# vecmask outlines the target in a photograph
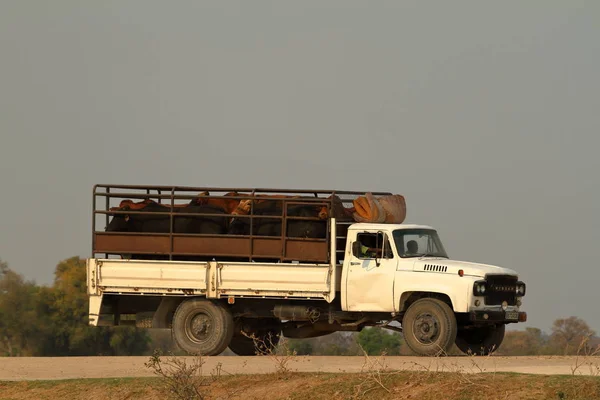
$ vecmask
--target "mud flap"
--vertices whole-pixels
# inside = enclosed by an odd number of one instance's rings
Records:
[[[152,324],[152,328],[159,328],[163,329],[167,328],[171,328],[172,318],[174,312],[178,305],[181,303],[182,299],[175,297],[164,297],[158,307],[158,308],[154,314]]]
[[[100,312],[102,304],[103,294],[98,295],[89,295],[89,325],[94,326],[98,326],[100,316]]]

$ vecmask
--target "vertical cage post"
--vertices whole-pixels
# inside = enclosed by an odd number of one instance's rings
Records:
[[[174,214],[173,216],[174,210],[174,209],[175,188],[171,188],[171,205],[169,215],[170,224],[169,235],[170,247],[169,256],[169,260],[173,260],[174,243],[173,236]]]
[[[285,259],[287,255],[286,249],[287,239],[287,209],[289,205],[285,198],[282,201],[282,228],[281,232],[282,236],[282,256],[281,261],[282,263]]]

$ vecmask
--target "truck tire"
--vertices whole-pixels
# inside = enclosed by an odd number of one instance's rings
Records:
[[[218,303],[205,299],[188,299],[180,304],[177,308],[173,317],[172,330],[172,336],[176,344],[183,350],[191,354],[197,355],[212,356],[222,353],[228,346],[232,338],[234,331],[234,324],[232,316],[229,310],[224,306]]]
[[[265,355],[270,354],[279,342],[281,334],[281,330],[273,327],[265,328],[249,325],[252,327],[249,330],[242,333],[241,329],[235,333],[229,345],[230,350],[237,355],[244,356]],[[238,321],[240,322],[239,326],[249,326],[243,321]],[[252,335],[255,339],[251,339]]]
[[[457,335],[457,325],[456,318],[453,311],[448,304],[438,299],[430,298],[423,298],[410,305],[402,320],[402,326],[404,338],[410,349],[417,354],[423,356],[435,356],[447,353],[447,352],[454,343]]]
[[[498,349],[504,339],[505,331],[505,327],[504,323],[499,325],[492,325],[480,327],[459,331],[455,342],[457,347],[465,354],[474,355],[489,355]]]

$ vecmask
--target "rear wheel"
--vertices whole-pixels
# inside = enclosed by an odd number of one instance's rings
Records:
[[[191,354],[211,356],[217,355],[223,352],[229,344],[232,338],[234,331],[234,325],[232,315],[226,307],[220,304],[204,299],[190,299],[181,303],[177,308],[173,317],[172,332],[173,339],[181,349]]]
[[[505,325],[501,324],[467,329],[459,331],[455,342],[457,346],[463,353],[473,355],[487,355],[492,353],[498,349],[502,342],[505,334]]]
[[[404,338],[407,344],[412,351],[419,355],[426,356],[434,356],[447,353],[454,342],[457,334],[457,325],[455,316],[453,311],[448,304],[440,300],[432,298],[424,298],[414,302],[408,309],[403,318],[402,325]]]

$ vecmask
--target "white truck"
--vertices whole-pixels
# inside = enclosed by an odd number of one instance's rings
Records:
[[[170,328],[174,339],[180,348],[192,354],[218,355],[228,347],[237,355],[254,355],[257,349],[255,338],[264,346],[275,346],[281,335],[290,338],[309,338],[340,331],[359,331],[370,325],[401,331],[407,345],[418,355],[429,356],[447,352],[454,343],[464,353],[487,354],[500,347],[507,324],[527,321],[526,313],[520,310],[526,286],[512,269],[449,259],[436,230],[425,225],[356,223],[345,218],[336,218],[336,201],[344,203],[360,192],[306,191],[288,191],[280,197],[265,189],[228,189],[97,185],[94,189],[93,257],[87,261],[87,283],[89,298],[89,320],[91,325],[135,324],[156,328]],[[218,227],[191,229],[189,222],[194,218],[224,222]],[[244,199],[253,201],[248,216],[229,211]],[[260,195],[271,196],[266,202],[279,205],[274,213],[261,211]],[[123,202],[111,208],[111,198],[144,198],[142,203]],[[306,215],[305,210],[327,210],[326,218]],[[96,231],[97,219],[107,218],[105,231]],[[155,225],[161,217],[169,229]],[[203,209],[185,209],[200,202]],[[177,204],[177,200],[192,200],[186,204]],[[267,223],[278,229],[264,229]],[[149,203],[157,209],[145,208]]]

